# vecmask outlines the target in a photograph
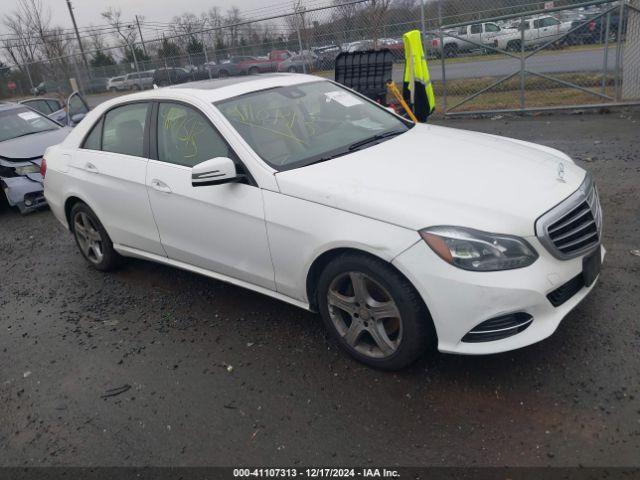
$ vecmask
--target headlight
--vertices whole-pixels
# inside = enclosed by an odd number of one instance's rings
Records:
[[[425,229],[420,231],[421,236],[434,252],[447,262],[462,269],[473,271],[492,271],[513,269],[525,267],[530,265],[539,257],[531,245],[522,238],[506,235],[489,233],[461,227],[439,226]]]
[[[36,164],[32,165],[17,167],[15,169],[16,174],[20,175],[24,175],[32,173],[39,173],[40,171],[40,166]]]

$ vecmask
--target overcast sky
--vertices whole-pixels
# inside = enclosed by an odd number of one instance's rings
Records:
[[[91,24],[97,25],[105,23],[99,14],[110,6],[121,9],[124,20],[133,19],[136,14],[144,16],[149,21],[169,22],[173,16],[186,12],[198,14],[214,6],[220,7],[223,12],[233,5],[237,6],[241,11],[245,11],[263,7],[271,4],[282,5],[285,0],[148,0],[72,0],[77,23],[79,28],[85,27]],[[65,0],[42,0],[45,7],[51,10],[53,24],[59,25],[65,28],[71,28],[72,25]],[[1,5],[0,14],[8,13],[16,8],[18,0],[0,0]],[[4,26],[0,24],[0,32],[6,33]]]

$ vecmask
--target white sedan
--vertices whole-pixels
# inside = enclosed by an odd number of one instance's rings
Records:
[[[597,192],[591,176],[560,151],[517,140],[424,124],[413,124],[334,82],[306,75],[275,74],[187,84],[124,96],[101,104],[59,145],[47,149],[44,165],[46,199],[60,222],[73,233],[82,255],[98,270],[111,270],[125,257],[136,257],[175,266],[253,290],[319,313],[339,344],[358,360],[378,368],[395,369],[407,366],[431,346],[444,352],[479,354],[502,352],[531,344],[552,335],[563,318],[593,289],[605,251],[601,246],[602,217]]]

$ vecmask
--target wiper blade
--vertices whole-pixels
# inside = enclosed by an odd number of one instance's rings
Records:
[[[322,157],[307,164],[307,166],[319,163],[333,159],[342,156],[349,154],[352,151],[348,150],[337,153],[325,156]]]
[[[356,150],[363,146],[373,142],[377,141],[404,133],[407,130],[396,130],[378,134],[373,136],[354,143],[349,146],[348,149],[350,151]]]

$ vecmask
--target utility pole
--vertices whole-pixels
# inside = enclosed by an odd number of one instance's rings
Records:
[[[80,37],[72,7],[71,0],[66,0],[66,1],[71,18],[74,29],[81,53],[87,72],[89,72],[89,67],[88,63]]]
[[[139,32],[140,38],[145,56],[149,56],[148,55],[146,48],[146,45],[144,41],[137,13],[135,16],[137,27]]]

